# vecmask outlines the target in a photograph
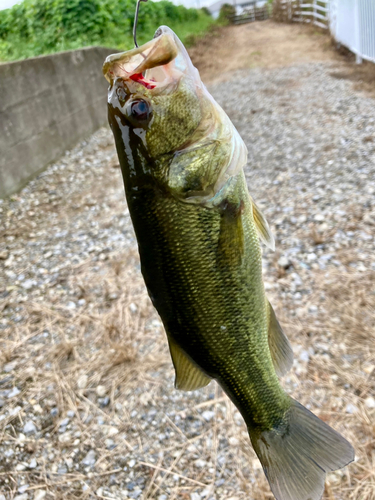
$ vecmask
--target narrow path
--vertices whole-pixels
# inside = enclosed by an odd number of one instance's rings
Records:
[[[265,500],[270,498],[265,477],[249,443],[246,428],[238,412],[214,383],[199,392],[183,393],[173,389],[173,371],[161,324],[146,294],[140,271],[136,243],[126,204],[110,129],[102,129],[50,167],[18,194],[0,204],[0,498],[24,500],[98,498],[160,500]],[[292,371],[282,381],[287,391],[342,433],[355,445],[357,460],[349,469],[327,475],[326,499],[373,499],[375,489],[374,446],[375,394],[375,100],[340,75],[353,71],[328,47],[324,36],[308,32],[301,27],[266,23],[227,28],[191,51],[214,97],[224,107],[247,144],[250,159],[245,170],[250,191],[263,210],[276,237],[276,253],[263,250],[265,289],[294,348],[295,360]]]
[[[272,19],[262,22],[250,23],[238,26],[229,26],[216,31],[209,35],[200,43],[189,51],[194,62],[198,68],[204,81],[211,83],[225,79],[230,79],[230,74],[237,69],[249,69],[257,67],[268,68],[274,68],[313,62],[333,61],[341,62],[342,58],[333,48],[330,38],[327,34],[317,29],[312,29],[304,25],[275,23]]]

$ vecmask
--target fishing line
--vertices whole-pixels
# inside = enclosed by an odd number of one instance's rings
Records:
[[[139,47],[136,38],[136,33],[138,21],[138,16],[139,12],[140,2],[147,2],[147,0],[137,0],[136,8],[135,13],[133,28],[133,36],[135,47],[137,48]]]

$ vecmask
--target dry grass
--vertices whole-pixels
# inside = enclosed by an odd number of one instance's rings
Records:
[[[79,287],[87,301],[95,300],[95,294],[105,294],[109,298],[95,314],[66,310],[49,301],[28,304],[28,322],[6,332],[1,341],[2,362],[16,362],[16,380],[22,391],[18,398],[40,412],[41,432],[39,440],[29,437],[20,442],[19,430],[24,424],[20,412],[1,421],[1,440],[22,447],[26,456],[41,456],[46,448],[56,456],[50,460],[37,458],[42,470],[20,472],[4,465],[0,475],[1,491],[15,494],[17,475],[27,475],[28,492],[42,487],[55,498],[107,498],[100,488],[117,485],[126,479],[133,458],[134,478],[144,477],[146,485],[141,499],[153,499],[165,492],[171,500],[187,498],[194,491],[217,492],[217,481],[223,478],[229,487],[221,497],[269,499],[270,493],[259,463],[251,449],[245,428],[237,412],[219,388],[208,387],[201,396],[180,394],[176,400],[171,386],[172,370],[161,326],[146,294],[139,271],[137,255],[112,256],[94,274],[89,264],[79,267],[71,278],[70,287]],[[375,409],[369,410],[363,401],[375,392],[375,273],[360,273],[348,270],[345,274],[317,271],[313,275],[313,293],[302,307],[296,320],[291,321],[294,303],[274,298],[273,302],[298,354],[302,349],[315,351],[308,363],[298,361],[285,382],[290,393],[304,404],[310,404],[316,413],[344,434],[355,445],[357,460],[350,467],[328,475],[326,498],[374,500],[375,496]],[[71,467],[64,475],[58,473],[58,463],[71,459],[78,464],[90,449],[95,449],[97,462],[91,469]],[[78,436],[58,433],[60,422],[68,410],[76,412],[74,421],[79,431]],[[142,420],[142,414],[159,408],[163,411],[163,418],[150,423]],[[97,396],[98,386],[102,386],[111,403],[104,407]],[[198,433],[189,428],[189,418],[202,420]],[[158,433],[169,434],[165,444],[155,442],[154,426]],[[309,316],[308,307],[317,304],[320,312],[313,322]],[[215,417],[207,424],[201,414],[207,409],[215,411]],[[280,287],[288,287],[288,274],[275,280]],[[117,446],[109,450],[105,443],[110,436]],[[58,416],[52,417],[48,411],[53,407],[58,407]],[[347,404],[353,405],[354,413],[347,413]]]
[[[125,499],[141,486],[141,500],[193,500],[195,491],[206,500],[266,500],[273,498],[260,465],[251,447],[245,426],[239,414],[218,386],[212,383],[205,389],[191,393],[179,393],[173,387],[173,371],[161,323],[148,298],[139,269],[138,256],[133,246],[126,251],[102,254],[105,260],[91,258],[82,264],[61,266],[59,286],[47,287],[40,299],[21,303],[27,308],[26,319],[0,331],[0,364],[15,364],[9,373],[1,372],[0,389],[14,386],[22,390],[19,395],[6,401],[0,413],[0,455],[0,493],[11,499],[17,495],[20,484],[24,484],[30,500],[38,489],[47,491],[46,500],[106,498]],[[326,500],[375,500],[375,409],[366,405],[366,398],[375,397],[375,272],[360,272],[351,267],[359,241],[334,255],[346,266],[340,274],[330,263],[325,270],[300,268],[297,261],[288,269],[274,267],[274,274],[267,273],[267,292],[295,352],[295,364],[283,383],[288,392],[347,437],[356,449],[356,462],[345,469],[328,475],[325,494]],[[51,224],[44,212],[55,212],[61,220],[55,223],[63,229],[65,220],[85,219],[95,205],[102,207],[97,211],[98,227],[103,231],[113,224],[112,214],[124,212],[123,188],[107,171],[118,172],[112,142],[102,167],[89,165],[85,176],[72,182],[73,194],[65,195],[66,176],[80,171],[76,162],[60,173],[65,177],[57,182],[58,171],[51,176],[51,187],[62,197],[48,206],[43,204],[42,191],[38,192],[38,202],[43,208],[14,222],[11,215],[0,238],[21,238],[32,232]],[[230,44],[222,43],[219,38],[207,47],[216,55],[219,43],[223,51],[215,58],[205,51],[207,79],[218,72],[216,65],[223,66],[221,54],[233,56],[233,46],[248,49],[242,42],[255,27],[227,29]],[[279,36],[273,23],[267,21],[256,39],[260,45],[264,34],[280,37],[314,60],[322,56],[304,48],[314,44],[306,38],[302,48],[285,34],[300,35],[301,27],[281,25]],[[312,226],[302,239],[319,245],[333,236]],[[294,270],[301,276],[304,289],[298,305],[290,294]],[[14,290],[0,302],[0,318],[15,297],[25,297]],[[69,292],[75,300],[84,299],[86,306],[72,309],[65,306]],[[23,427],[32,418],[39,432],[24,435]],[[92,449],[95,453],[95,464],[88,466],[81,462]],[[279,58],[270,44],[270,66]],[[96,159],[98,152],[84,153],[87,162]],[[15,450],[13,457],[2,456],[2,450]],[[68,412],[73,412],[68,424],[62,425]],[[38,468],[28,467],[34,457]],[[214,412],[211,419],[203,414],[208,411]]]

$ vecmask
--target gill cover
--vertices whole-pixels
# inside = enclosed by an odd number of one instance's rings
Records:
[[[151,101],[154,116],[145,135],[145,144],[151,157],[157,161],[163,155],[169,155],[167,181],[170,192],[176,197],[188,203],[210,204],[226,183],[240,172],[247,160],[247,149],[236,129],[226,114],[208,92],[201,80],[198,71],[193,65],[185,48],[179,39],[170,28],[163,26],[157,30],[154,39],[140,47],[123,53],[109,56],[104,63],[103,72],[111,86],[120,79],[126,83],[130,93],[142,93]],[[173,141],[175,133],[172,120],[168,116],[169,108],[166,104],[166,98],[172,102],[177,96],[182,102],[186,99],[182,112],[192,116],[183,117],[187,123],[185,135]],[[163,137],[155,140],[155,127]],[[161,120],[159,115],[162,115],[164,127],[169,122],[169,129],[160,126]],[[160,119],[157,128],[154,122]],[[191,103],[196,100],[197,108]]]

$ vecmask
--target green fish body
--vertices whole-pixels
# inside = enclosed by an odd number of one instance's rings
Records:
[[[180,41],[170,29],[162,26],[152,42],[126,53],[108,57],[103,70],[109,82],[109,121],[113,131],[123,175],[127,200],[138,243],[142,272],[150,297],[164,324],[176,373],[176,388],[184,390],[193,390],[204,386],[215,378],[240,411],[247,425],[253,446],[261,462],[275,497],[279,500],[318,500],[323,493],[325,472],[342,467],[353,460],[353,449],[345,439],[288,395],[281,386],[278,377],[288,371],[292,363],[292,350],[265,295],[262,277],[260,238],[272,248],[274,243],[266,221],[249,194],[243,171],[246,160],[246,148],[227,116],[207,92]]]

